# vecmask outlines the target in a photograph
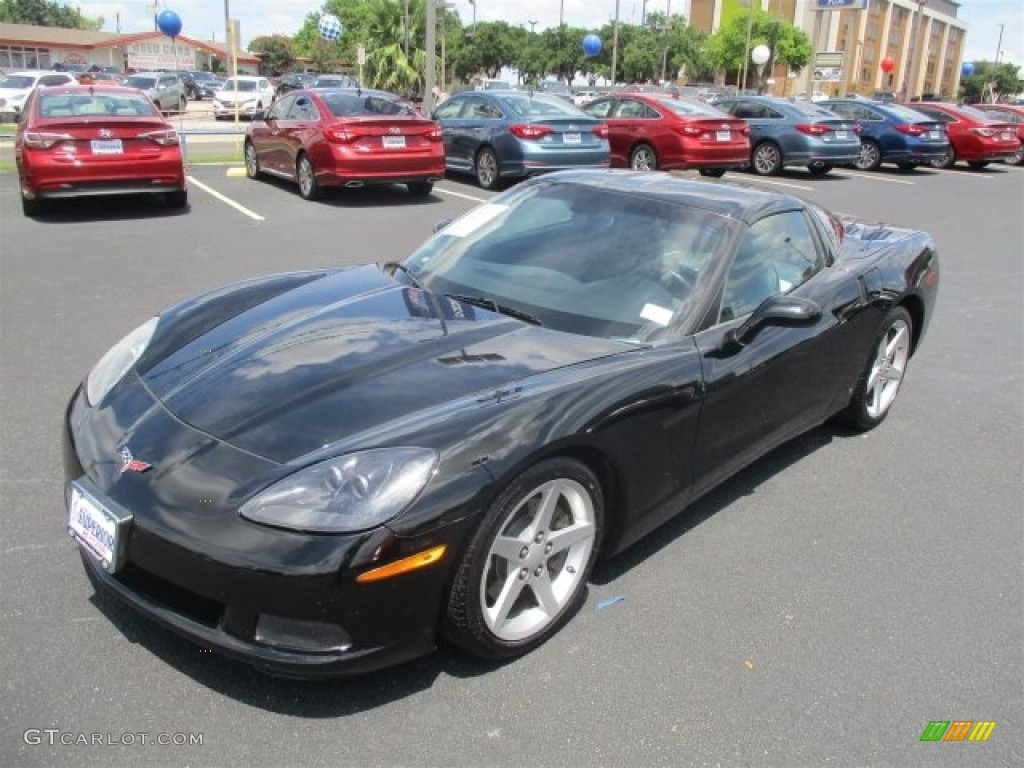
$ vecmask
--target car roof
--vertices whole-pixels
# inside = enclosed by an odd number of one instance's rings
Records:
[[[769,213],[805,208],[807,203],[794,196],[741,186],[734,183],[722,184],[686,179],[670,174],[615,169],[617,170],[585,170],[560,172],[541,178],[550,181],[561,181],[612,190],[621,193],[644,196],[683,206],[704,210],[711,213],[749,223]]]
[[[130,95],[139,94],[139,89],[126,86],[102,83],[86,84],[76,82],[74,83],[45,87],[45,93],[48,94],[92,92],[111,93]]]

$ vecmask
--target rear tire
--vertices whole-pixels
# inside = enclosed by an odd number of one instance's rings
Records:
[[[650,171],[657,170],[659,166],[658,158],[654,149],[649,144],[638,144],[632,151],[630,155],[630,168],[634,170]]]
[[[497,157],[492,149],[485,147],[478,152],[474,165],[474,171],[479,185],[482,189],[489,190],[494,190],[498,185],[500,176]]]
[[[814,163],[807,166],[809,171],[812,176],[823,176],[828,174],[832,170],[833,166],[825,163]]]
[[[307,154],[301,153],[297,161],[296,170],[300,196],[305,200],[310,201],[316,200],[321,195],[321,190],[316,180],[315,170],[312,163]]]
[[[419,198],[425,198],[431,194],[433,187],[433,182],[411,182],[406,185],[409,193],[412,197]]]
[[[973,170],[981,170],[989,165],[989,161],[969,161],[968,166]]]
[[[245,161],[246,175],[251,179],[258,179],[261,174],[259,163],[256,151],[252,141],[246,140],[243,152]]]
[[[38,198],[34,199],[29,199],[22,195],[21,199],[23,214],[27,217],[35,217],[45,212],[47,208],[47,202]]]
[[[904,307],[894,307],[887,314],[879,332],[864,370],[859,379],[850,402],[837,418],[849,426],[862,431],[873,429],[884,420],[896,399],[911,353],[913,334],[912,318]]]
[[[950,169],[956,164],[956,154],[952,147],[951,147],[943,157],[931,161],[931,165],[936,168],[943,169]]]
[[[874,140],[864,140],[861,145],[860,156],[854,165],[858,169],[864,171],[874,171],[878,169],[882,162],[882,154],[880,146]]]
[[[187,205],[187,189],[183,189],[170,192],[164,194],[164,201],[166,206],[171,209],[179,210],[185,208]]]
[[[704,177],[719,178],[723,177],[725,173],[725,169],[715,169],[701,168],[699,170],[699,174]]]
[[[779,147],[771,142],[767,141],[759,144],[752,150],[750,168],[755,174],[763,176],[770,176],[779,174],[783,167],[783,159]]]
[[[906,173],[913,172],[918,166],[918,164],[913,162],[900,162],[896,164],[900,171]]]

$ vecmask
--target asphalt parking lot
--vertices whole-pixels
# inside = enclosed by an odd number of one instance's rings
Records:
[[[235,167],[191,166],[189,210],[173,213],[150,201],[84,200],[34,220],[22,217],[14,174],[0,174],[0,586],[0,657],[4,686],[0,765],[493,766],[939,766],[1024,764],[1024,592],[1022,506],[1024,483],[1024,168],[993,165],[983,171],[837,172],[820,179],[798,169],[768,180],[728,173],[725,181],[798,194],[844,214],[928,230],[938,242],[943,267],[938,311],[888,421],[862,437],[823,427],[778,449],[621,556],[598,567],[585,607],[555,638],[530,655],[506,664],[479,663],[443,645],[433,656],[361,679],[308,683],[273,679],[205,652],[94,596],[64,525],[60,437],[63,407],[79,380],[112,343],[156,311],[204,289],[261,273],[400,258],[429,234],[438,219],[456,217],[490,196],[461,178],[446,179],[424,200],[412,200],[402,187],[343,191],[311,204],[286,183],[249,181]],[[933,720],[998,722],[986,743],[924,743],[920,736]],[[160,734],[183,735],[202,744],[153,744]]]

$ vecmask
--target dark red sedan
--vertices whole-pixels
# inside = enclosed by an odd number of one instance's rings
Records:
[[[24,114],[16,135],[15,154],[23,211],[28,217],[41,213],[49,200],[94,195],[160,194],[171,208],[183,208],[187,203],[187,187],[182,153],[177,132],[147,97],[136,89],[96,84],[59,86],[35,90],[26,102]]]
[[[733,117],[702,101],[686,98],[673,98],[670,93],[617,93],[590,103],[583,108],[589,115],[603,119],[608,126],[612,167],[628,167],[638,170],[668,170],[697,168],[705,176],[722,176],[726,170],[742,168],[749,162],[750,151],[749,130],[746,121]]]
[[[444,177],[445,159],[440,125],[420,114],[389,92],[342,88],[293,90],[277,100],[261,118],[258,114],[247,129],[244,152],[247,175],[252,179],[268,174],[296,182],[301,196],[308,201],[317,198],[325,187],[359,188],[369,184],[404,183],[412,196],[429,196],[434,182]]]
[[[1015,126],[1018,139],[1022,142],[1015,155],[1007,162],[1014,165],[1024,165],[1024,105],[998,104],[977,104],[973,106],[989,115],[993,119],[1007,122]]]
[[[1020,149],[1020,143],[1015,126],[972,106],[930,102],[925,103],[915,102],[906,106],[944,123],[950,142],[950,150],[944,158],[931,162],[935,167],[950,168],[958,161],[964,161],[973,169],[980,169],[995,161],[1010,161]]]

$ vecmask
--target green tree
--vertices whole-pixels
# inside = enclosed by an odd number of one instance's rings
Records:
[[[960,86],[961,98],[969,103],[989,102],[1003,95],[1020,93],[1024,89],[1024,85],[1018,77],[1018,69],[1016,65],[1011,63],[1004,63],[998,64],[987,61],[976,61],[974,65],[974,69],[971,75],[961,77]]]
[[[750,50],[759,45],[765,45],[772,49],[774,62],[786,64],[796,74],[810,63],[812,48],[810,40],[803,31],[755,8],[752,33],[748,51],[746,38],[749,18],[747,13],[735,16],[731,21],[721,27],[718,32],[708,38],[706,45],[707,58],[715,68],[727,72],[736,73],[736,83],[740,82],[745,61],[748,68],[748,83],[753,83],[756,78],[749,75],[749,69],[753,67],[748,58]]]
[[[54,2],[48,2],[44,0],[0,0],[0,22],[89,30],[98,30],[104,25],[103,17],[93,18],[84,17],[77,9]]]
[[[294,69],[296,60],[295,45],[291,37],[280,35],[257,37],[251,40],[248,47],[248,52],[260,55],[261,61],[260,68],[265,74],[277,75]]]

